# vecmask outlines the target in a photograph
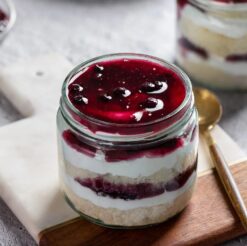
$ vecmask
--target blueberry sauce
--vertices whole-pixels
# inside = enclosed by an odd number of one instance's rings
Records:
[[[63,138],[69,146],[77,151],[86,155],[90,157],[95,157],[95,156],[97,149],[85,143],[84,143],[83,139],[81,139],[75,134],[70,130],[67,130],[62,133]]]
[[[4,31],[6,27],[8,21],[8,17],[4,11],[0,9],[0,33]]]
[[[207,59],[208,58],[208,54],[206,50],[202,48],[197,46],[190,41],[184,37],[183,37],[178,40],[180,47],[183,47],[181,48],[185,49],[185,53],[187,49],[188,50],[191,51],[195,53],[204,59]]]
[[[183,80],[174,71],[159,64],[145,60],[133,59],[120,59],[116,60],[101,62],[94,64],[86,68],[78,74],[74,80],[68,85],[68,97],[71,103],[82,113],[95,119],[105,122],[123,124],[131,124],[148,123],[166,116],[174,111],[181,105],[185,98],[186,92],[185,86]]]
[[[115,162],[127,160],[132,160],[143,157],[149,157],[147,158],[158,157],[162,157],[170,153],[183,146],[184,142],[183,136],[179,138],[175,138],[168,140],[161,144],[147,149],[134,149],[130,150],[126,149],[111,150],[107,150],[101,149],[105,156],[105,160],[108,162]],[[95,157],[97,149],[91,146],[86,144],[82,139],[71,131],[67,130],[63,132],[63,138],[69,146],[77,151],[82,153],[90,157]]]
[[[239,55],[235,54],[237,55],[230,55],[226,57],[226,61],[233,62],[247,62],[247,54]]]
[[[175,191],[180,188],[183,187],[190,177],[196,170],[197,166],[197,160],[193,165],[189,167],[183,172],[178,175],[174,178],[165,183],[161,182],[157,184],[147,183],[132,184],[112,183],[108,181],[101,177],[80,179],[82,178],[75,178],[75,181],[79,183],[81,186],[89,188],[100,196],[107,196],[116,199],[133,200],[147,198],[152,197],[163,194],[162,193]]]
[[[184,50],[183,51],[186,55],[186,51],[188,50],[195,53],[204,59],[208,59],[209,57],[209,55],[206,50],[202,48],[197,46],[190,41],[184,37],[183,37],[181,38],[180,38],[178,42],[179,42],[180,48],[181,46]],[[224,59],[228,62],[247,62],[247,54],[231,54],[233,55],[229,55]]]

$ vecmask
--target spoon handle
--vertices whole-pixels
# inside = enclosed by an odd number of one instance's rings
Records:
[[[205,134],[209,147],[210,152],[218,174],[224,187],[227,194],[230,199],[233,206],[236,212],[240,219],[245,230],[247,231],[247,210],[245,204],[234,178],[228,165],[220,149],[217,144],[216,144],[209,131],[206,131]]]

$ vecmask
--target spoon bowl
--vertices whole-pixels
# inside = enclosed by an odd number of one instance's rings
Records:
[[[197,87],[196,86],[193,90],[194,92],[196,108],[197,108],[199,115],[199,122],[200,130],[211,130],[220,120],[221,119],[223,110],[220,102],[216,95],[209,91],[209,90]]]

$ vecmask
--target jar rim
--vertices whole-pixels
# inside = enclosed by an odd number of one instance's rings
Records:
[[[103,55],[88,60],[79,64],[73,69],[70,72],[65,79],[63,83],[62,90],[62,99],[67,107],[75,114],[81,118],[85,119],[92,123],[99,124],[103,126],[112,127],[126,128],[131,127],[143,127],[155,124],[166,120],[171,118],[181,111],[189,102],[192,95],[192,86],[191,82],[189,78],[180,68],[175,65],[164,60],[153,56],[136,53],[113,53],[111,54]],[[165,66],[167,68],[171,69],[178,75],[179,75],[183,82],[185,87],[185,97],[182,103],[173,111],[165,116],[149,122],[135,124],[127,123],[122,124],[120,123],[116,123],[100,120],[96,118],[92,117],[81,112],[71,103],[68,97],[68,85],[73,77],[82,69],[95,63],[100,61],[104,61],[109,58],[116,59],[122,58],[125,59],[143,59],[150,60]]]
[[[242,12],[247,11],[247,3],[227,3],[215,1],[203,0],[188,0],[189,2],[194,4],[202,8],[203,9],[208,9],[210,10],[231,12],[238,11],[238,12],[240,11]]]

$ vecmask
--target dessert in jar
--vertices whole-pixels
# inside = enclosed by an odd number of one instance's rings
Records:
[[[151,225],[162,222],[183,210],[188,203],[191,197],[196,178],[198,138],[197,115],[194,104],[194,99],[189,78],[177,67],[157,58],[135,54],[114,54],[96,58],[81,64],[70,72],[63,85],[61,101],[57,116],[60,175],[62,189],[70,206],[81,215],[98,224],[113,227],[135,227]]]
[[[247,0],[177,0],[178,10],[177,58],[177,62],[187,73],[191,79],[208,86],[224,89],[247,89]]]

